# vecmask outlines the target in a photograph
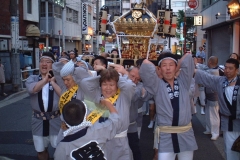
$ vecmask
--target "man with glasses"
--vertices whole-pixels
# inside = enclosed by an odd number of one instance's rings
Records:
[[[32,108],[33,113],[32,118],[32,128],[33,140],[35,148],[38,153],[38,160],[45,160],[49,158],[47,148],[50,142],[52,146],[55,149],[57,144],[56,142],[61,123],[60,118],[60,113],[58,108],[58,104],[60,93],[61,95],[61,90],[57,83],[55,82],[55,78],[53,74],[51,74],[52,65],[54,61],[54,55],[50,52],[44,52],[40,58],[39,69],[40,75],[30,75],[26,82],[26,86],[27,90],[30,95],[30,101]]]

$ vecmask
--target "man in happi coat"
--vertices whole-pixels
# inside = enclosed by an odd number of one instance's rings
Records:
[[[175,160],[176,155],[178,155],[178,160],[193,160],[193,151],[197,150],[197,146],[192,127],[191,122],[192,117],[191,110],[189,95],[189,90],[194,71],[195,66],[191,55],[187,54],[181,58],[182,59],[178,62],[175,56],[171,53],[165,53],[160,55],[158,64],[160,71],[161,69],[162,79],[157,76],[155,66],[149,61],[145,59],[141,66],[140,71],[140,76],[143,82],[145,88],[148,92],[154,96],[156,106],[157,126],[155,132],[154,144],[158,146],[158,160]],[[181,71],[178,77],[175,78],[178,63],[180,67]]]
[[[205,115],[206,127],[206,131],[202,132],[205,134],[210,134],[212,135],[211,140],[217,140],[219,136],[220,123],[219,110],[218,97],[217,92],[213,90],[210,88],[205,87],[206,100]],[[217,57],[213,56],[211,56],[208,60],[207,65],[197,63],[196,65],[197,69],[200,69],[205,71],[210,74],[214,75],[219,76],[218,59]]]
[[[53,65],[53,72],[57,82],[61,88],[61,94],[59,100],[59,109],[61,114],[62,110],[62,109],[65,104],[73,99],[78,99],[83,101],[84,99],[84,94],[79,84],[82,79],[88,77],[90,77],[90,75],[87,70],[83,67],[77,67],[71,59],[70,61],[66,63],[60,62],[55,62]],[[58,135],[57,142],[58,143],[60,142],[63,137],[62,130],[60,130]]]
[[[240,158],[240,153],[231,150],[232,146],[234,142],[240,135],[240,94],[239,90],[240,86],[240,78],[237,76],[239,71],[239,64],[238,60],[234,59],[228,59],[225,64],[225,67],[224,72],[225,76],[217,76],[211,75],[200,70],[196,70],[195,75],[195,79],[196,83],[200,83],[209,88],[217,92],[218,96],[218,100],[220,109],[221,119],[221,130],[223,131],[223,135],[225,146],[226,159],[229,160],[239,160]]]
[[[90,77],[90,75],[88,72],[84,67],[80,67],[76,66],[72,60],[71,60],[65,64],[61,62],[55,62],[53,65],[53,71],[57,82],[61,88],[61,95],[59,105],[60,108],[62,108],[64,104],[65,104],[72,99],[75,99],[84,100],[84,94],[82,90],[81,89],[80,82],[83,78]]]
[[[115,136],[118,129],[121,125],[121,123],[119,120],[119,115],[125,113],[117,112],[113,105],[107,100],[101,100],[101,104],[107,107],[110,113],[109,119],[102,123],[96,123],[93,125],[87,118],[87,105],[83,102],[79,100],[75,99],[70,101],[65,105],[63,109],[63,113],[64,125],[67,126],[64,132],[64,138],[58,145],[54,154],[54,158],[57,160],[74,160],[72,159],[79,160],[106,160],[105,149],[105,145],[106,141],[111,140]]]
[[[27,80],[26,83],[27,92],[30,94],[30,101],[32,108],[33,113],[32,118],[32,128],[33,140],[35,149],[38,153],[38,160],[45,160],[49,158],[47,148],[50,142],[52,147],[56,149],[57,143],[57,136],[60,128],[61,122],[60,117],[59,119],[60,114],[58,106],[59,97],[61,93],[60,87],[56,84],[55,79],[49,72],[52,68],[52,65],[54,61],[54,55],[50,52],[44,52],[40,58],[39,69],[40,75],[30,75]]]

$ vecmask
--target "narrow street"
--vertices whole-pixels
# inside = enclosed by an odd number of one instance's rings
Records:
[[[27,94],[23,94],[11,99],[6,101],[0,101],[0,160],[37,160],[36,153],[34,149],[31,132],[31,113],[30,100]],[[195,114],[192,121],[196,139],[197,138],[198,150],[194,152],[194,160],[224,160],[223,155],[223,138],[221,137],[216,141],[211,141],[209,135],[205,135],[202,133],[204,130],[204,115],[200,115],[199,111],[196,116]],[[143,124],[141,136],[140,145],[142,153],[142,160],[152,160],[153,156],[153,148],[152,150],[153,142],[153,129],[147,128],[149,121],[149,116],[145,115],[143,119]],[[50,146],[49,150],[52,157],[54,150]],[[8,104],[12,102],[15,103]]]

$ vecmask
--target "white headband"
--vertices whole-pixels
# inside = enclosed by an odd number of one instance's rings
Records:
[[[163,60],[167,59],[171,59],[172,60],[177,64],[177,60],[171,57],[166,57],[162,59],[158,62],[158,67],[160,65]]]
[[[61,60],[65,60],[69,61],[69,59],[63,57],[58,60],[60,61]]]
[[[83,120],[81,124],[80,122],[80,124],[76,126],[72,126],[70,125],[64,120],[68,128],[67,130],[63,132],[63,136],[65,137],[66,136],[71,132],[73,132],[72,134],[77,132],[86,127],[92,126],[92,124],[89,120],[88,122],[86,118],[87,116],[87,107],[86,103],[82,101],[83,105],[84,103],[85,109],[85,115]]]
[[[44,58],[50,59],[53,63],[54,61],[51,57],[47,56],[42,56],[40,59],[40,60]]]

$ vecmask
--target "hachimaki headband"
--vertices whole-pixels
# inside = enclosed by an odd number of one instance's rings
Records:
[[[166,57],[162,59],[158,62],[158,67],[160,65],[163,60],[169,59],[173,60],[177,65],[177,60],[171,57]]]
[[[86,103],[82,101],[83,105],[84,103],[85,109],[85,115],[83,120],[81,124],[80,122],[80,124],[76,126],[73,126],[69,125],[64,119],[66,126],[67,124],[68,129],[67,130],[63,132],[63,136],[65,137],[66,136],[71,132],[72,132],[72,134],[77,132],[78,131],[79,131],[85,128],[86,127],[92,126],[92,124],[89,120],[88,122],[86,118],[87,116],[87,107]]]
[[[51,57],[47,56],[43,56],[39,58],[41,59],[40,60],[44,58],[46,58],[52,61],[53,63],[54,61]]]

